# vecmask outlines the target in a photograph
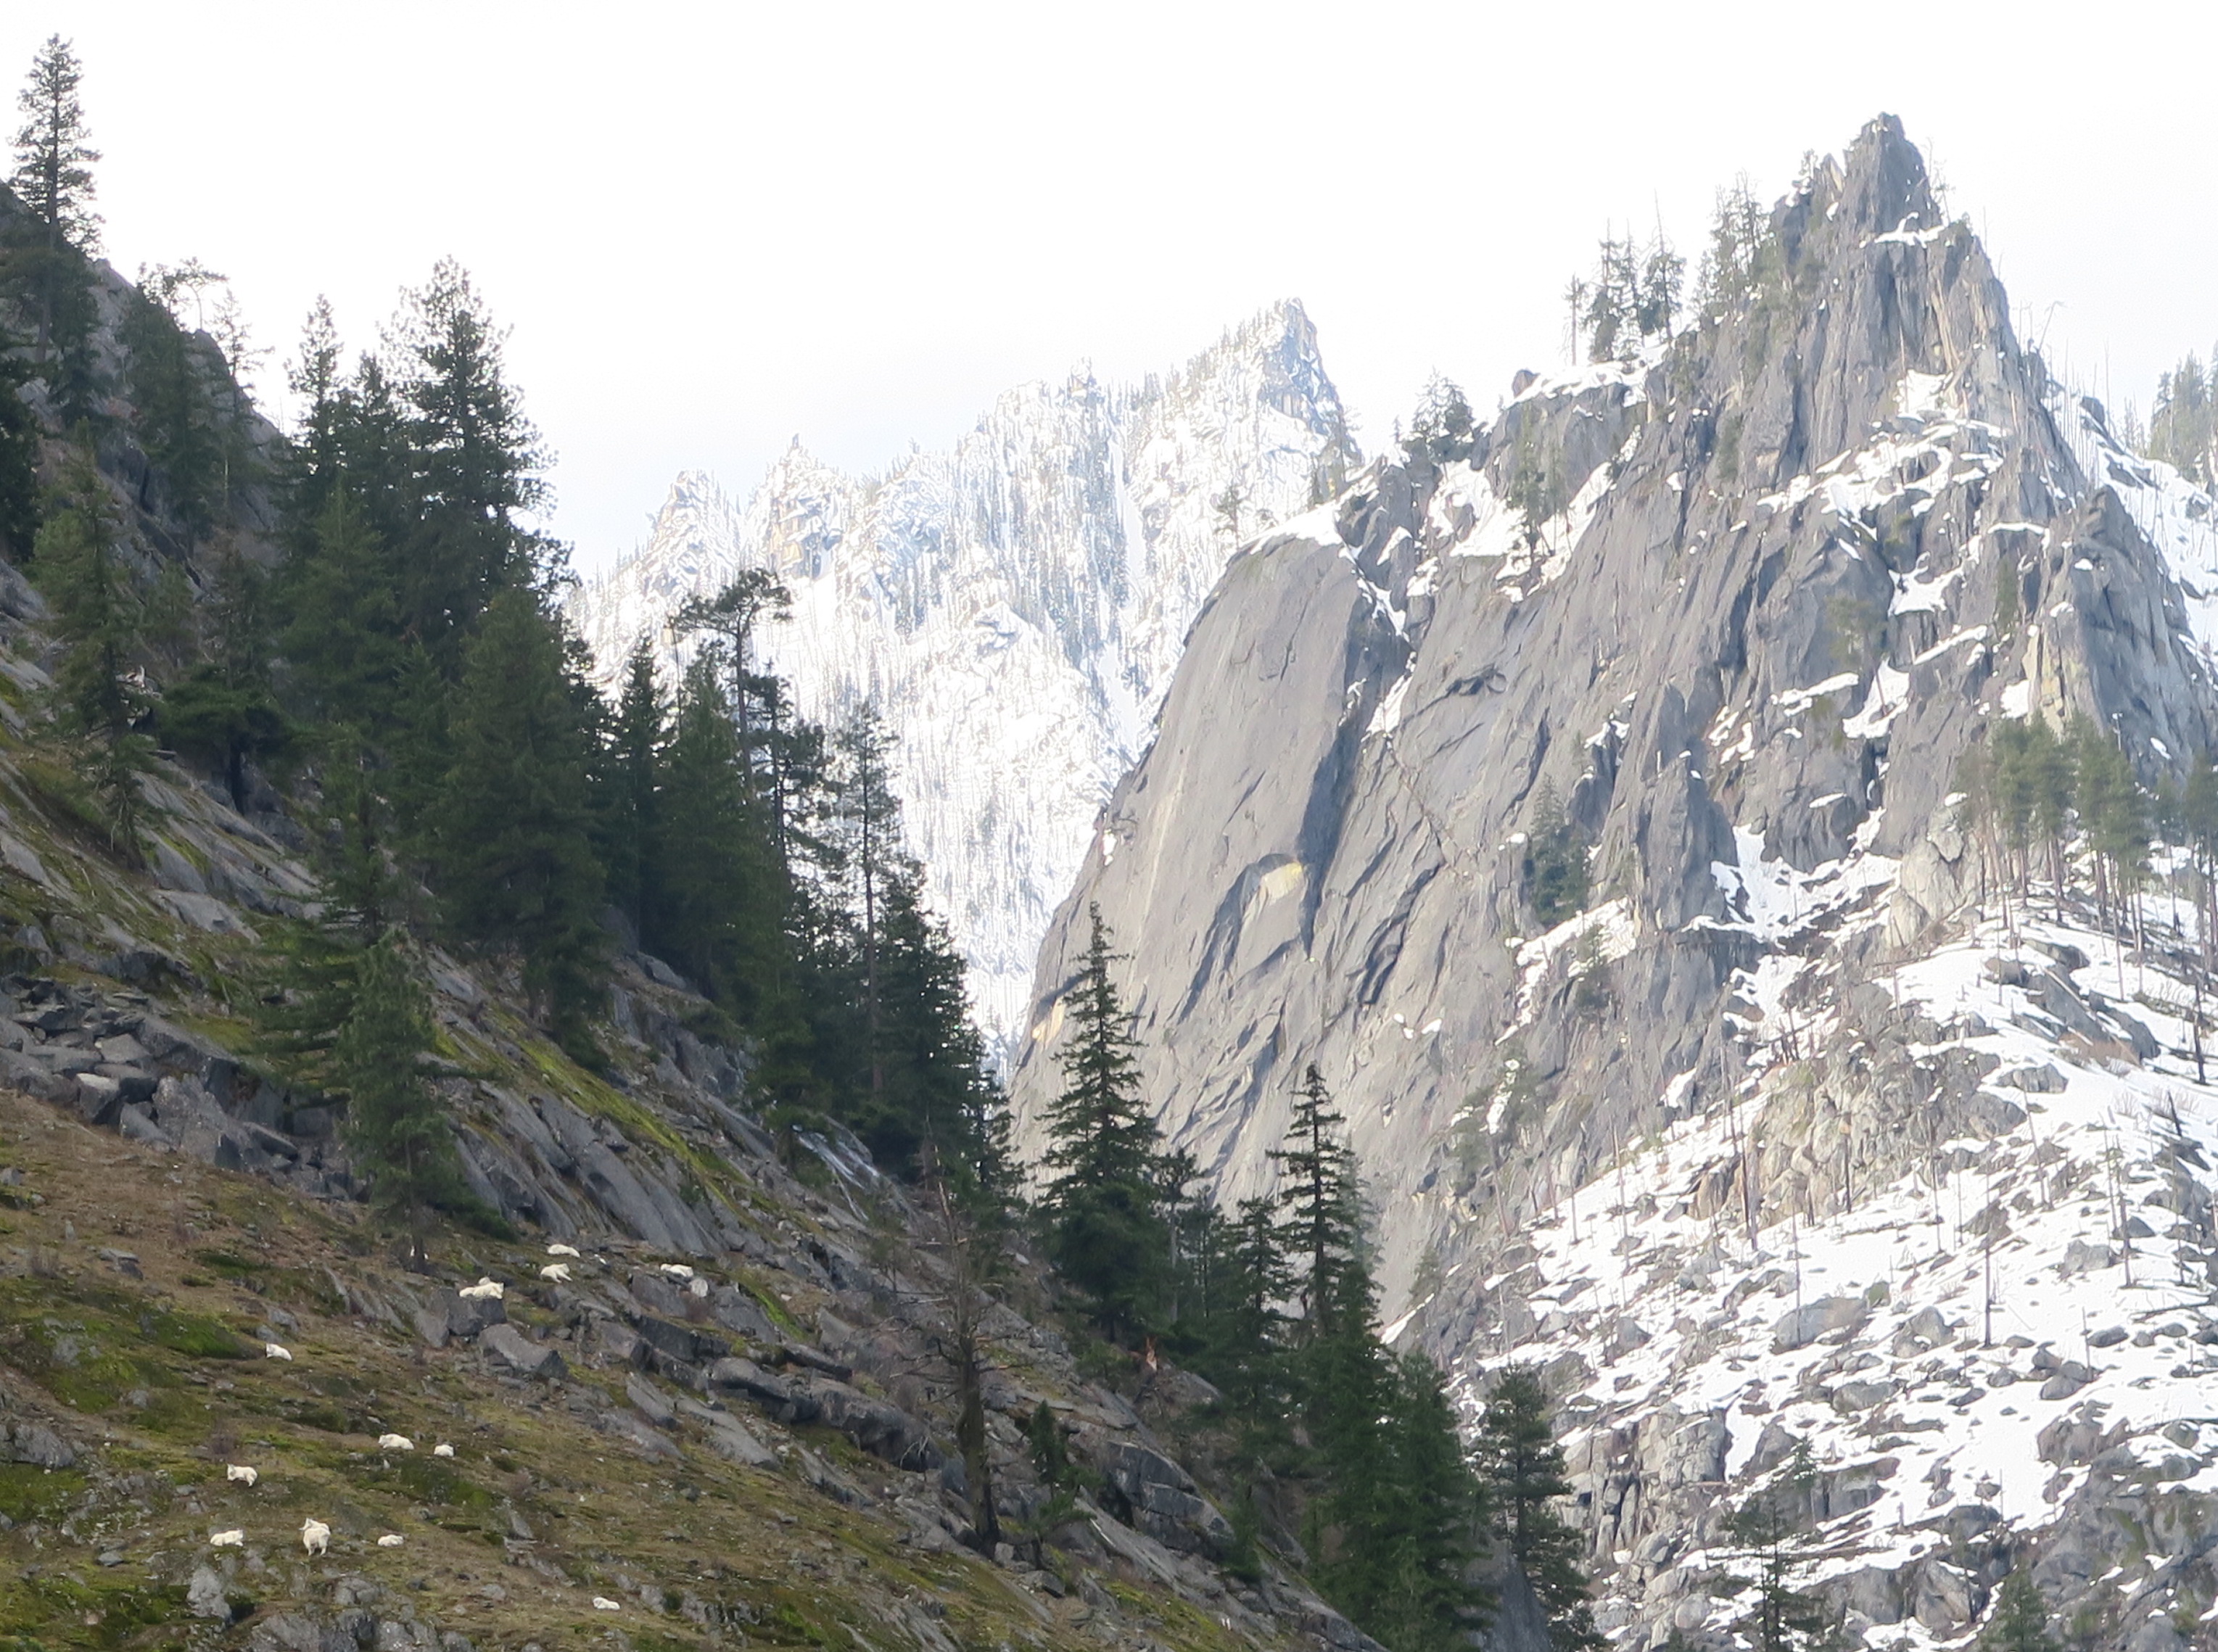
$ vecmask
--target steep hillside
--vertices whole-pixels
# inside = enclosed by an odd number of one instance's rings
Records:
[[[49,484],[46,532],[0,560],[0,1639],[10,1646],[332,1648],[827,1646],[1369,1646],[1293,1576],[1231,1557],[1235,1534],[1180,1460],[1210,1393],[1178,1373],[1079,1362],[1058,1335],[1024,1316],[1047,1297],[1038,1269],[876,1171],[852,1136],[765,1112],[728,1017],[652,957],[620,952],[592,979],[590,1036],[563,1047],[521,945],[443,950],[437,896],[374,839],[369,886],[416,922],[385,921],[379,953],[428,985],[427,1117],[452,1134],[467,1193],[446,1193],[423,1261],[367,1198],[392,1163],[356,1158],[343,1103],[277,1055],[266,1011],[314,993],[300,948],[332,929],[335,788],[372,760],[310,739],[192,756],[153,749],[195,690],[205,710],[248,566],[278,562],[282,481],[309,468],[249,407],[211,340],[188,337],[108,267],[65,250],[57,267],[90,298],[64,350],[18,350],[33,438],[9,454]],[[115,724],[86,727],[59,674],[132,691]],[[120,611],[152,620],[103,658],[85,637]],[[0,325],[21,321],[24,264],[0,259]],[[441,269],[465,343],[482,337],[460,271]],[[531,445],[496,372],[476,394]],[[331,545],[363,548],[342,504],[323,518]],[[13,201],[0,190],[0,251],[21,254]],[[347,1030],[369,1019],[370,976],[358,972]],[[477,517],[505,532],[524,488]],[[87,617],[86,568],[109,601]]]
[[[570,1646],[612,1624],[635,1645],[1056,1645],[1070,1637],[1130,1646],[1366,1644],[1295,1581],[1271,1572],[1246,1583],[1217,1569],[1230,1530],[1132,1402],[1080,1373],[1062,1340],[1000,1302],[980,1302],[988,1452],[1006,1534],[998,1558],[975,1554],[950,1355],[961,1240],[846,1142],[768,1129],[753,1116],[741,1055],[688,1030],[714,1018],[652,960],[625,962],[611,993],[606,1074],[579,1069],[533,1025],[512,974],[435,953],[439,1088],[484,1216],[441,1233],[429,1271],[406,1269],[369,1212],[331,1108],[272,1076],[247,1021],[279,928],[316,895],[282,807],[239,815],[215,780],[165,764],[145,787],[155,812],[145,872],[118,865],[84,821],[68,776],[30,739],[43,721],[38,598],[10,577],[0,684],[0,906],[12,972],[0,981],[0,1396],[11,1444],[0,1472],[0,1627],[52,1646],[196,1645]],[[1025,1437],[1044,1401],[1081,1469],[1074,1512],[1049,1531],[1025,1524],[1048,1500]],[[1118,1383],[1164,1426],[1207,1397],[1187,1378]],[[329,1555],[303,1555],[300,1529],[311,1518],[331,1527]],[[1038,1302],[1039,1282],[1021,1271],[1001,1294]]]
[[[1197,620],[1149,752],[1119,786],[1044,949],[1015,1095],[1033,1141],[1091,902],[1128,949],[1148,1078],[1168,1128],[1233,1194],[1265,1186],[1295,1081],[1312,1061],[1336,1092],[1375,1191],[1392,1315],[1479,1392],[1504,1360],[1538,1359],[1580,1431],[1583,1503],[1608,1627],[1624,1644],[1722,1643],[1748,1602],[1724,1515],[1767,1488],[1815,1528],[1798,1567],[1875,1644],[1943,1643],[1965,1635],[2020,1560],[2079,1643],[2156,1651],[2207,1637],[2209,1499],[2196,1394],[2209,1363],[2209,1170],[2218,1122],[2190,1012],[2202,969],[2183,855],[2158,855],[2172,894],[2144,901],[2145,951],[2110,937],[2085,863],[2030,915],[2004,888],[1959,777],[2029,718],[2106,730],[2146,787],[2179,781],[2218,732],[2207,650],[2211,502],[2118,449],[2011,333],[2005,296],[1970,228],[1940,213],[1918,154],[1887,118],[1805,179],[1723,262],[1693,325],[1630,362],[1520,385],[1484,430],[1374,463],[1339,499],[1247,545]],[[1815,1449],[1815,1482],[1789,1484],[1795,1439]]]
[[[966,957],[984,1026],[998,1037],[1019,1026],[1041,932],[1076,869],[1100,803],[1140,750],[1194,613],[1242,533],[1293,515],[1338,486],[1354,449],[1307,317],[1291,301],[1267,311],[1168,377],[1131,387],[1100,383],[1087,373],[1009,392],[951,452],[914,455],[883,479],[853,479],[793,448],[738,509],[704,476],[678,478],[641,555],[577,595],[570,612],[610,683],[641,636],[671,652],[666,621],[688,596],[715,591],[742,566],[774,567],[794,590],[792,622],[764,629],[760,654],[791,683],[803,715],[834,722],[870,700],[897,735],[897,772],[912,847]]]

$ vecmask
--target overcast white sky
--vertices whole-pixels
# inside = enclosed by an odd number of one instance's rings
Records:
[[[706,467],[741,493],[795,433],[829,461],[864,468],[957,437],[1001,389],[1087,360],[1118,377],[1172,365],[1276,295],[1303,299],[1367,448],[1379,444],[1436,367],[1490,407],[1515,368],[1562,359],[1561,288],[1608,225],[1664,223],[1692,255],[1717,186],[1744,170],[1766,197],[1785,187],[1806,149],[1838,151],[1874,112],[1897,112],[1995,252],[2019,314],[2091,387],[2147,405],[2158,371],[2218,335],[2212,127],[2203,86],[2218,37],[2209,4],[1641,3],[1120,3],[438,4],[11,2],[0,11],[0,69],[16,81],[47,33],[72,36],[84,64],[109,255],[122,269],[195,255],[231,275],[262,337],[288,352],[311,300],[328,293],[350,343],[368,343],[399,292],[450,252],[467,263],[512,332],[511,369],[559,456],[557,526],[590,572],[636,545],[673,472]]]

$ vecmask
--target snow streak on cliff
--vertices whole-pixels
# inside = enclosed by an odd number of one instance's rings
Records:
[[[989,1036],[1004,1037],[1019,1024],[1041,935],[1084,854],[1100,806],[1141,749],[1194,615],[1238,542],[1337,491],[1354,449],[1307,316],[1292,301],[1275,305],[1172,374],[1133,387],[1102,384],[1087,372],[1007,393],[951,451],[912,456],[883,478],[855,478],[815,461],[796,442],[743,507],[735,507],[705,475],[679,476],[641,554],[579,593],[571,610],[607,684],[641,634],[676,663],[666,621],[687,596],[713,591],[744,565],[774,566],[795,591],[793,621],[765,631],[762,659],[792,682],[803,714],[828,722],[872,700],[893,732],[912,847],[927,868],[929,890],[969,961],[971,989]]]

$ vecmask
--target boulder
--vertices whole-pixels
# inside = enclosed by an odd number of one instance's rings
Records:
[[[37,1422],[17,1422],[8,1430],[12,1460],[48,1469],[60,1469],[73,1466],[78,1459],[72,1447],[51,1429]]]
[[[628,1411],[609,1411],[602,1414],[599,1421],[603,1431],[625,1441],[651,1458],[677,1460],[682,1454],[668,1438],[640,1417]]]
[[[1773,1346],[1775,1352],[1790,1352],[1806,1346],[1828,1333],[1861,1327],[1868,1315],[1868,1306],[1861,1296],[1835,1296],[1810,1302],[1781,1317],[1775,1327]]]
[[[674,1403],[678,1414],[705,1426],[709,1447],[728,1460],[757,1468],[775,1467],[778,1457],[736,1417],[727,1412],[711,1408],[685,1395],[678,1395]]]
[[[624,1385],[626,1396],[635,1408],[650,1422],[660,1427],[675,1427],[677,1415],[669,1401],[640,1374],[633,1373],[627,1376]]]
[[[559,1352],[551,1347],[528,1340],[514,1326],[503,1322],[489,1326],[480,1336],[480,1346],[506,1368],[525,1377],[551,1379],[567,1376],[567,1368]]]
[[[2068,1244],[2059,1266],[2060,1272],[2066,1277],[2107,1269],[2116,1265],[2116,1257],[2107,1244],[2074,1239]]]
[[[588,1343],[599,1356],[622,1363],[636,1364],[643,1358],[647,1346],[635,1332],[613,1319],[598,1318],[593,1321]]]
[[[777,1333],[768,1317],[751,1293],[727,1284],[716,1289],[708,1301],[710,1317],[719,1327],[751,1343],[764,1344],[775,1340]]]
[[[636,1327],[640,1339],[654,1352],[689,1364],[713,1362],[727,1356],[731,1350],[727,1340],[691,1327],[650,1315],[641,1317]]]

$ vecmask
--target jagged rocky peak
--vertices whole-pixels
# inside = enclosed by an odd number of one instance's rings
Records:
[[[2066,1528],[2116,1488],[2086,1464],[2153,1415],[2136,1365],[2100,1392],[2124,1433],[2072,1435],[2065,1407],[2096,1371],[1968,1411],[2060,1358],[2117,1287],[2078,1256],[2068,1290],[2015,1284],[2029,1349],[1994,1353],[1967,1332],[1963,1261],[1989,1232],[2017,1281],[2067,1268],[2060,1203],[2103,1161],[2104,1118],[2130,1117],[2126,1175],[2202,1210],[2208,1173],[2178,1189],[2178,1152],[2218,1148],[2218,1100],[2188,1055],[2186,965],[2126,956],[2066,899],[2039,932],[2003,904],[1959,795],[1959,761],[2011,720],[2091,718],[2151,784],[2210,745],[2213,547],[2209,502],[2118,445],[2012,334],[2005,296],[1975,235],[1942,213],[1899,122],[1883,116],[1725,241],[1693,314],[1629,357],[1527,381],[1471,436],[1430,435],[1372,463],[1339,498],[1249,544],[1224,570],[1187,640],[1150,749],[1120,783],[1044,946],[1013,1080],[1021,1138],[1033,1149],[1093,901],[1127,951],[1146,1081],[1169,1130],[1234,1197],[1267,1188],[1293,1088],[1312,1061],[1336,1092],[1376,1198],[1388,1311],[1472,1385],[1508,1357],[1542,1361],[1575,1428],[1611,1626],[1643,1645],[1725,1622],[1721,1513],[1810,1433],[1827,1465],[1830,1531],[1874,1574],[1855,1610],[1874,1624],[1963,1633],[2014,1544]],[[1985,1532],[1984,1574],[1948,1583],[1934,1532],[1950,1520]],[[2159,1268],[2203,1294],[2209,1224],[2176,1224]],[[2183,1311],[2153,1370],[2203,1371],[2199,1317]],[[2014,1461],[1995,1513],[1970,1418]],[[1959,1213],[1933,1191],[1979,1176]]]
[[[804,714],[831,721],[873,699],[894,733],[910,840],[970,966],[971,989],[990,1033],[1017,1026],[1052,902],[1070,884],[1102,801],[1140,749],[1197,609],[1238,542],[1339,489],[1356,452],[1305,312],[1289,300],[1272,306],[1174,372],[1130,387],[1100,381],[1088,369],[1007,392],[950,452],[914,454],[882,478],[858,478],[821,463],[795,442],[742,506],[698,473],[678,478],[643,553],[578,596],[571,611],[609,684],[642,634],[676,663],[666,620],[688,595],[714,591],[745,565],[775,566],[796,591],[792,622],[765,628],[763,657],[791,680]]]

